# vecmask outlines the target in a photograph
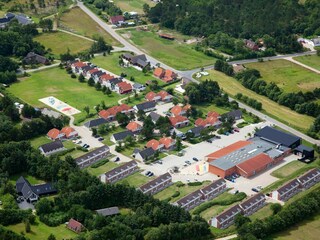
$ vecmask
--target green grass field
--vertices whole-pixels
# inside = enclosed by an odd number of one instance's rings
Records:
[[[51,49],[53,54],[59,57],[59,54],[65,53],[69,48],[71,53],[78,53],[85,50],[89,49],[91,47],[92,43],[91,41],[75,36],[62,32],[54,32],[50,33],[43,33],[38,36],[37,35],[34,39],[39,42],[47,48]]]
[[[155,4],[153,1],[147,0],[114,0],[115,4],[119,7],[120,7],[123,12],[127,11],[128,12],[132,11],[137,12],[141,14],[143,13],[143,5],[147,3],[150,7],[155,6]]]
[[[271,204],[269,202],[268,204],[264,206],[264,207],[260,209],[256,212],[250,216],[250,218],[252,221],[256,219],[260,219],[261,220],[270,216],[274,213],[273,212],[270,208]]]
[[[67,11],[61,16],[59,24],[60,24],[60,27],[66,27],[66,30],[91,38],[95,36],[102,36],[108,44],[115,46],[121,46],[121,44],[117,41],[109,34],[94,21],[84,12],[78,7],[76,7]]]
[[[263,108],[266,114],[271,116],[284,123],[292,127],[305,132],[309,129],[310,126],[313,122],[315,118],[308,116],[296,113],[288,108],[280,105],[275,102],[248,89],[241,85],[237,80],[222,73],[214,70],[209,70],[209,76],[203,76],[200,80],[210,79],[218,82],[221,88],[231,96],[237,95],[235,94],[240,93],[249,97],[253,98],[262,103]]]
[[[93,168],[89,167],[84,170],[86,170],[91,174],[94,176],[98,176],[117,167],[119,166],[119,165],[113,162],[109,162],[111,161],[108,162],[101,166],[97,168]]]
[[[309,66],[318,70],[320,70],[320,56],[314,55],[309,55],[305,56],[302,56],[293,58],[295,59],[295,60],[300,62],[304,64]]]
[[[133,187],[138,187],[152,180],[153,178],[146,177],[146,176],[141,174],[140,172],[135,172],[137,173],[132,174],[127,177],[123,179],[116,183],[121,184],[127,184]]]
[[[7,227],[9,229],[19,234],[24,231],[25,236],[30,239],[35,240],[43,240],[47,239],[50,234],[54,234],[57,240],[70,239],[74,238],[78,235],[77,234],[70,230],[66,228],[64,224],[61,225],[56,227],[50,227],[41,222],[40,222],[37,217],[35,225],[31,225],[31,232],[26,234],[25,229],[25,225],[24,223],[20,223],[15,225],[11,225]]]
[[[22,176],[27,179],[30,183],[31,184],[39,184],[43,183],[43,181],[32,176],[27,174],[28,173],[22,173],[18,174],[10,176],[10,182],[15,185],[17,180]]]
[[[301,168],[305,167],[306,164],[302,162],[298,161],[293,161],[276,170],[271,173],[272,176],[279,178],[283,178],[288,177],[288,176],[296,171]]]
[[[283,89],[286,92],[311,91],[315,88],[320,87],[320,75],[315,73],[296,64],[286,60],[277,60],[273,61],[269,61],[245,64],[246,68],[253,68],[259,70],[261,74],[263,80],[267,82],[273,82],[277,84],[279,88]]]
[[[189,45],[185,43],[178,41],[174,40],[174,41],[164,39],[159,37],[156,32],[150,31],[139,31],[132,29],[128,30],[123,30],[117,31],[120,33],[126,38],[153,57],[176,69],[181,70],[193,69],[197,67],[202,67],[208,65],[214,64],[216,59],[205,55],[201,52],[196,51],[193,47],[194,45]]]
[[[85,106],[89,106],[91,114],[96,111],[93,108],[95,105],[101,103],[102,99],[108,106],[116,105],[119,99],[124,97],[114,93],[109,96],[105,95],[101,92],[97,91],[93,87],[89,87],[86,83],[81,83],[76,79],[71,78],[66,72],[66,71],[57,67],[32,73],[30,77],[22,78],[19,82],[12,85],[8,90],[11,93],[29,104],[38,107],[45,107],[45,104],[39,101],[38,99],[50,96],[54,96],[60,100],[67,103],[81,111],[81,113],[74,115],[77,118],[82,118],[86,115],[83,110]]]
[[[134,77],[135,81],[145,85],[146,81],[156,79],[152,74],[153,73],[148,73],[144,74],[143,72],[136,69],[132,67],[121,67],[119,64],[119,56],[124,53],[122,52],[118,52],[116,53],[111,53],[111,55],[101,56],[96,57],[91,60],[91,62],[102,68],[111,72],[115,74],[119,75],[124,72],[127,76],[126,78],[130,80],[130,77]],[[162,81],[158,80],[159,81],[159,85],[161,85]]]

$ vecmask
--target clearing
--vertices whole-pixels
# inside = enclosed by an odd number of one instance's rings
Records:
[[[246,67],[256,69],[260,71],[263,80],[267,82],[272,82],[276,83],[278,87],[284,90],[284,92],[291,93],[289,92],[307,91],[311,91],[315,88],[320,87],[320,75],[315,73],[296,64],[286,60],[277,60],[273,61],[269,61],[245,64]]]
[[[308,55],[304,56],[296,57],[293,59],[302,63],[318,70],[320,70],[320,56],[314,55]]]
[[[78,235],[77,234],[70,230],[66,228],[67,227],[63,224],[56,227],[50,227],[41,222],[40,222],[37,217],[36,220],[35,225],[30,225],[31,227],[31,232],[26,234],[25,229],[25,225],[24,223],[20,223],[15,225],[11,225],[7,227],[9,229],[19,234],[23,232],[25,236],[26,237],[33,240],[42,240],[47,239],[50,234],[54,234],[57,240],[70,239],[74,238]]]
[[[156,30],[148,31],[140,31],[133,29],[128,30],[119,30],[118,32],[124,37],[130,40],[134,44],[153,57],[166,64],[178,70],[183,70],[192,69],[209,65],[213,64],[216,60],[215,58],[207,56],[203,53],[195,50],[194,48],[195,44],[187,44],[182,41],[184,40],[170,40],[164,39],[158,36]]]
[[[151,7],[155,6],[157,4],[150,0],[114,0],[114,3],[119,7],[120,7],[123,12],[128,12],[132,11],[137,12],[141,14],[143,13],[143,6],[144,4],[148,4]]]
[[[84,169],[87,170],[90,174],[94,176],[98,176],[117,167],[119,166],[119,165],[113,162],[110,162],[110,161],[101,166],[96,168],[88,167]]]
[[[235,94],[240,93],[249,97],[253,98],[262,103],[263,109],[268,115],[288,125],[301,131],[306,132],[309,128],[312,123],[313,125],[314,118],[309,116],[300,114],[293,111],[286,107],[280,105],[264,96],[258,94],[248,89],[241,85],[241,83],[234,78],[228,76],[223,73],[213,70],[208,70],[210,76],[203,76],[200,80],[210,79],[218,82],[220,87],[231,96],[237,95]]]
[[[59,27],[68,31],[70,31],[90,38],[94,38],[96,36],[102,36],[106,42],[107,43],[114,46],[121,46],[121,44],[110,35],[84,12],[78,7],[75,7],[63,13],[59,20]],[[81,16],[80,18],[78,17]]]
[[[71,53],[78,53],[85,50],[89,49],[91,47],[92,43],[91,41],[85,39],[69,34],[62,32],[52,32],[50,33],[43,33],[38,36],[37,36],[33,39],[39,42],[47,48],[51,49],[53,54],[57,56],[62,53],[66,53],[69,48]]]
[[[94,106],[104,101],[106,105],[111,106],[116,105],[119,99],[124,97],[112,92],[111,96],[104,95],[101,91],[97,91],[94,87],[90,87],[85,83],[80,83],[77,78],[72,78],[67,74],[65,70],[56,67],[32,73],[30,77],[22,78],[18,83],[12,84],[8,90],[10,92],[27,103],[36,107],[47,107],[45,104],[41,103],[38,99],[50,96],[53,96],[78,109],[82,112],[73,116],[77,119],[84,118],[86,114],[83,110],[85,106],[90,106],[90,112],[95,112]]]

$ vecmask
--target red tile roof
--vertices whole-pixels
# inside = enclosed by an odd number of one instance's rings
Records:
[[[266,154],[262,153],[258,155],[249,159],[248,160],[237,165],[237,167],[246,173],[249,174],[262,168],[273,162],[273,159],[269,156]]]
[[[60,133],[60,131],[58,129],[54,128],[50,130],[47,134],[48,137],[52,139],[57,139]]]
[[[157,68],[155,69],[153,74],[155,75],[153,76],[160,77],[158,78],[162,77],[163,74],[165,70],[162,68]]]
[[[154,99],[157,95],[157,94],[152,91],[150,92],[148,92],[145,97],[148,101],[153,101]]]
[[[206,127],[208,125],[208,121],[206,119],[198,118],[195,122],[195,126],[198,126],[196,127],[201,126]]]
[[[173,139],[169,137],[163,137],[165,138],[161,138],[159,141],[161,145],[162,143],[166,149],[170,148],[171,146],[175,144],[176,141]]]
[[[79,222],[75,220],[72,218],[71,218],[68,223],[68,228],[76,232],[81,232],[81,231],[83,227],[83,225]]]
[[[68,137],[69,137],[71,133],[75,132],[75,129],[71,127],[64,127],[63,129],[62,127],[61,133],[64,133],[68,139]]]
[[[160,142],[154,139],[153,139],[149,141],[148,141],[146,145],[148,149],[149,147],[150,149],[150,147],[154,149],[154,150],[158,150],[160,143]]]
[[[177,123],[186,121],[189,119],[183,116],[175,116],[173,117],[169,117],[169,119],[172,125],[175,126]]]
[[[120,106],[114,106],[106,110],[102,110],[99,112],[99,116],[106,119],[111,116],[115,116],[118,112],[121,112],[128,111],[132,109],[133,108],[125,104],[121,104]]]
[[[83,62],[80,61],[75,63],[72,65],[75,67],[82,67],[87,66],[87,64]]]
[[[121,82],[117,84],[121,92],[127,92],[132,90],[132,85],[129,83],[125,82]]]
[[[115,78],[115,77],[109,74],[105,74],[101,76],[100,75],[100,79],[103,81],[107,81]]]
[[[213,112],[208,112],[207,117],[213,117],[217,118],[220,117],[220,114],[216,112],[212,111]]]
[[[160,96],[163,101],[167,96],[171,96],[169,93],[163,90],[161,91],[156,95]]]
[[[140,130],[142,126],[138,123],[136,122],[130,122],[126,127],[127,130],[134,132],[139,130],[139,128]]]
[[[116,24],[121,21],[124,21],[124,17],[122,15],[118,15],[116,16],[111,16],[110,19],[111,23]]]
[[[182,110],[183,110],[181,106],[177,105],[173,107],[170,111],[173,115],[177,116],[181,114]]]
[[[95,68],[88,71],[90,74],[91,74],[95,72],[99,71],[99,69]]]
[[[221,149],[206,156],[210,162],[211,159],[211,161],[217,159],[230,153],[239,149],[252,143],[253,142],[247,141],[239,141]]]

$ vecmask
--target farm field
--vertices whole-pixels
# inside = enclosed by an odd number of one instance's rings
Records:
[[[286,124],[301,131],[306,132],[315,119],[309,116],[303,115],[295,112],[286,107],[280,105],[264,96],[259,95],[256,93],[248,89],[241,85],[237,80],[222,73],[214,70],[209,70],[209,76],[203,76],[200,80],[210,79],[218,82],[221,88],[231,96],[237,95],[235,94],[240,93],[249,97],[253,98],[262,103],[263,110],[269,115]]]
[[[54,32],[50,33],[43,33],[38,36],[37,36],[33,39],[39,42],[47,48],[51,49],[53,54],[57,56],[60,54],[65,53],[69,48],[71,53],[78,53],[85,50],[89,49],[91,47],[92,43],[91,41],[75,36],[62,32]]]
[[[298,61],[304,64],[314,68],[318,70],[320,70],[320,56],[314,55],[310,55],[308,56],[309,55],[305,56],[295,57],[294,60]]]
[[[138,31],[134,29],[128,30],[119,30],[118,32],[123,36],[128,39],[134,44],[149,54],[153,57],[174,68],[180,70],[195,69],[193,68],[202,67],[208,65],[214,64],[216,59],[212,57],[207,56],[201,52],[199,52],[194,49],[192,44],[188,45],[182,41],[164,39],[159,37],[155,31]]]
[[[140,13],[143,13],[143,6],[144,4],[148,4],[151,7],[155,6],[155,4],[153,1],[149,0],[114,0],[114,3],[119,7],[120,7],[123,12],[127,11],[128,12],[132,11]]]
[[[123,179],[116,183],[125,184],[127,184],[133,187],[138,187],[152,180],[154,178],[150,178],[146,176],[145,176],[139,172],[136,172]]]
[[[95,36],[102,36],[108,45],[109,44],[115,46],[121,46],[121,44],[110,35],[94,21],[84,12],[78,7],[76,7],[64,12],[59,21],[59,27],[72,32],[91,38]],[[80,18],[78,17],[81,16]]]
[[[32,73],[30,77],[22,78],[19,82],[12,85],[8,90],[11,93],[29,104],[38,107],[46,107],[46,105],[40,102],[38,99],[50,96],[53,96],[77,109],[82,112],[73,116],[77,119],[80,118],[84,118],[86,114],[83,110],[85,106],[89,106],[91,114],[95,112],[94,107],[97,104],[101,103],[101,101],[105,101],[105,104],[109,106],[116,105],[119,99],[124,97],[114,93],[109,96],[105,95],[101,92],[96,91],[94,87],[90,87],[85,83],[81,83],[76,79],[71,78],[64,69],[56,67]]]
[[[15,225],[11,225],[7,227],[9,229],[19,234],[24,231],[24,235],[29,239],[36,240],[42,240],[47,239],[50,234],[54,234],[57,240],[70,239],[71,239],[77,236],[77,234],[70,230],[66,228],[64,224],[60,225],[56,227],[50,227],[41,222],[40,222],[37,217],[35,225],[31,225],[31,232],[26,234],[25,229],[25,225],[24,223],[20,223]]]
[[[273,82],[277,84],[279,88],[283,89],[286,92],[311,91],[315,88],[320,87],[320,75],[317,74],[296,64],[286,60],[277,60],[273,61],[270,61],[254,63],[244,64],[248,68],[253,68],[259,70],[261,74],[263,80],[267,82]]]

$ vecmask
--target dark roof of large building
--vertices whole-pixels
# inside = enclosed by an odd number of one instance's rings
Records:
[[[156,106],[156,102],[152,101],[146,101],[148,102],[141,103],[136,105],[136,108],[139,110],[144,110],[148,109],[153,108]]]
[[[147,191],[151,188],[164,182],[169,179],[172,179],[172,176],[168,173],[164,173],[166,174],[161,175],[158,177],[139,187],[139,188],[142,192],[146,192]]]
[[[60,149],[63,149],[64,148],[63,144],[60,140],[56,140],[56,141],[42,145],[38,148],[41,148],[43,151],[45,153]]]
[[[252,207],[252,205],[256,203],[257,202],[261,201],[263,199],[265,200],[266,199],[264,194],[260,193],[258,193],[244,201],[239,204],[244,210],[246,210]]]
[[[221,178],[217,180],[212,182],[212,183],[205,187],[201,189],[201,192],[205,193],[203,194],[208,194],[213,190],[227,183],[226,182],[223,178]]]
[[[34,185],[31,185],[28,180],[21,176],[16,182],[16,189],[17,193],[20,193],[27,199],[33,195],[35,195],[34,194],[38,196],[56,193],[57,191],[52,185],[51,183],[46,183]]]
[[[76,163],[79,164],[80,164],[95,156],[96,155],[107,152],[109,151],[109,147],[105,145],[103,146],[98,148],[77,158],[75,160]]]
[[[89,121],[84,124],[84,126],[86,126],[88,128],[96,127],[97,126],[107,123],[107,122],[108,121],[103,118],[97,118],[99,119],[94,119]]]
[[[125,139],[127,136],[134,136],[134,134],[130,131],[125,131],[121,132],[113,134],[114,139],[117,141]]]
[[[114,79],[110,79],[108,82],[111,84],[115,85],[123,81],[121,80],[123,79],[117,78],[112,78]]]
[[[43,184],[33,185],[32,188],[33,192],[38,195],[41,196],[41,195],[45,195],[50,194],[58,192],[57,191],[52,185],[51,183],[45,183]]]
[[[314,149],[313,148],[300,144],[302,145],[300,145],[296,148],[294,149],[300,152],[305,152],[303,151],[310,152],[314,151]]]
[[[117,207],[112,207],[108,208],[100,209],[96,210],[96,211],[98,215],[107,216],[115,215],[120,213],[119,208]]]
[[[203,126],[197,126],[199,127],[195,127],[188,130],[188,132],[190,132],[194,134],[195,136],[199,135],[204,128]]]
[[[154,149],[152,147],[148,147],[150,148],[147,148],[139,152],[139,153],[143,160],[144,159],[145,159],[154,155],[155,153]]]
[[[305,185],[304,184],[311,179],[315,178],[316,177],[320,176],[320,169],[314,168],[316,169],[312,169],[303,175],[298,178],[298,179],[301,183],[301,184]]]
[[[255,135],[268,141],[272,142],[276,144],[281,144],[285,146],[289,147],[296,142],[302,139],[298,137],[290,134],[289,134],[268,126],[265,127],[255,133]]]
[[[30,63],[40,63],[45,64],[49,62],[49,60],[45,57],[40,55],[33,52],[29,52],[25,58],[22,60],[29,64]]]
[[[106,177],[109,178],[113,177],[115,175],[124,171],[129,168],[133,167],[137,167],[138,165],[136,161],[132,160],[132,161],[126,163],[105,173]]]
[[[238,203],[237,205],[233,206],[230,208],[226,210],[220,214],[216,216],[216,219],[220,222],[222,222],[227,219],[231,217],[233,217],[240,213],[241,211],[241,209]]]

